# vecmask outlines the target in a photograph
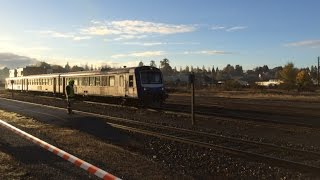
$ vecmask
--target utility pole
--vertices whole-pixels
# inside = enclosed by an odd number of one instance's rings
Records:
[[[191,123],[193,127],[195,124],[195,116],[194,112],[195,100],[195,84],[194,86],[195,82],[194,83],[195,79],[195,76],[193,72],[189,75],[189,80],[191,87]]]
[[[12,94],[11,94],[13,99],[14,96],[13,89],[14,80],[9,81],[11,82],[11,90]]]
[[[320,57],[318,55],[318,65],[317,69],[318,73],[318,88],[319,86],[320,74],[319,75],[320,70],[319,72],[320,62]]]

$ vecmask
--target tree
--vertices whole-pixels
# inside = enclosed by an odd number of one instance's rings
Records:
[[[311,66],[310,74],[312,79],[317,79],[317,66]]]
[[[190,73],[190,69],[189,66],[186,66],[185,71],[186,73]]]
[[[202,69],[202,73],[207,73],[207,71],[204,65],[203,65]]]
[[[208,74],[209,73],[211,73],[211,70],[209,66],[207,69]]]
[[[297,72],[298,74],[298,70],[295,68],[293,63],[288,63],[288,65],[287,63],[279,73],[280,77],[284,82],[285,88],[289,90],[294,88],[295,87]]]
[[[235,74],[235,72],[234,74],[235,70],[233,66],[229,64],[227,64],[227,65],[223,70],[222,72],[225,77],[230,78],[231,78],[231,76]]]
[[[89,71],[89,67],[87,62],[84,67],[85,72],[86,71]]]
[[[80,67],[76,65],[74,65],[70,70],[71,72],[84,71],[84,68],[82,67]]]
[[[154,60],[151,60],[150,62],[150,66],[155,67],[157,67],[156,64]]]
[[[174,73],[177,73],[178,72],[176,66],[175,66],[173,70]]]
[[[41,62],[40,62],[36,65],[39,67],[41,67],[45,69],[51,69],[51,65],[43,61]]]
[[[169,60],[166,58],[161,61],[160,60],[160,65],[161,71],[164,73],[162,74],[169,75],[173,73],[173,70],[169,63]]]
[[[65,68],[65,69],[68,73],[70,70],[70,66],[68,62],[67,63],[64,68]]]
[[[306,70],[302,70],[297,74],[296,79],[296,81],[298,86],[298,90],[301,91],[301,90],[305,90],[311,87],[312,85],[313,84],[310,76]]]
[[[243,74],[243,70],[242,66],[238,65],[235,66],[235,70],[234,74],[237,76],[242,76]]]
[[[9,77],[9,69],[6,67],[0,70],[0,79],[1,83],[4,83],[5,81],[4,82],[5,78]]]
[[[212,80],[216,80],[216,72],[214,67],[213,65],[211,72],[211,76]]]
[[[140,67],[144,66],[144,64],[141,60],[138,65]]]

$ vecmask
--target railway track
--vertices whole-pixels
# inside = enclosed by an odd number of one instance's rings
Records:
[[[185,129],[173,127],[150,123],[115,117],[80,111],[75,111],[76,113],[95,116],[104,118],[109,125],[124,130],[134,132],[173,141],[203,148],[207,148],[237,156],[245,157],[247,159],[282,167],[319,175],[320,173],[320,153],[312,151],[307,151],[300,149],[296,149],[287,147],[279,146],[273,144],[263,143],[255,141],[251,141],[238,138],[223,136],[218,134],[208,133]],[[56,108],[58,107],[46,106],[50,108]],[[63,109],[62,107],[57,109]],[[44,106],[39,104],[37,105]]]
[[[108,119],[108,124],[116,128],[149,135],[178,142],[200,147],[212,149],[222,152],[244,157],[254,160],[269,163],[275,166],[280,166],[286,168],[290,168],[311,173],[320,174],[320,153],[313,151],[309,151],[281,146],[271,144],[225,136],[219,134],[209,133],[198,131],[161,125],[150,123],[136,121],[127,119],[89,113],[90,114],[102,117]]]
[[[263,112],[253,111],[249,111],[230,109],[225,108],[222,106],[196,106],[195,113],[199,115],[213,116],[220,117],[229,118],[248,121],[252,121],[270,123],[277,124],[292,125],[301,127],[314,128],[319,128],[320,124],[311,124],[300,122],[295,118],[297,117],[291,117],[290,113],[289,115],[292,119],[288,120],[283,120],[289,117],[286,117],[288,116],[267,113]],[[164,107],[160,108],[154,108],[158,110],[177,112],[184,113],[190,113],[190,109],[191,109],[189,105],[179,104],[165,104]],[[272,120],[274,116],[275,117],[279,120]]]

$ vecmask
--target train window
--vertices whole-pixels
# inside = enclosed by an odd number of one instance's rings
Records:
[[[74,82],[74,85],[77,85],[78,83],[78,79],[77,78],[73,78]]]
[[[85,86],[87,86],[89,82],[88,83],[89,79],[88,77],[83,77],[82,80],[82,84],[80,85]]]
[[[109,86],[114,86],[115,84],[115,76],[109,76]]]
[[[96,86],[100,86],[100,76],[96,77],[95,78]]]
[[[90,77],[89,82],[90,82],[90,86],[95,86],[95,77]]]
[[[141,80],[142,84],[161,84],[162,82],[161,74],[160,72],[148,71],[144,71],[140,73],[141,75]]]
[[[106,76],[102,76],[101,79],[101,86],[107,86],[107,77]]]
[[[129,87],[133,87],[133,83],[134,85],[133,80],[133,75],[129,75]]]

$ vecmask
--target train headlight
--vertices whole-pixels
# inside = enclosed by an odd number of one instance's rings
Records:
[[[144,88],[144,91],[148,90],[146,89],[148,88]]]

